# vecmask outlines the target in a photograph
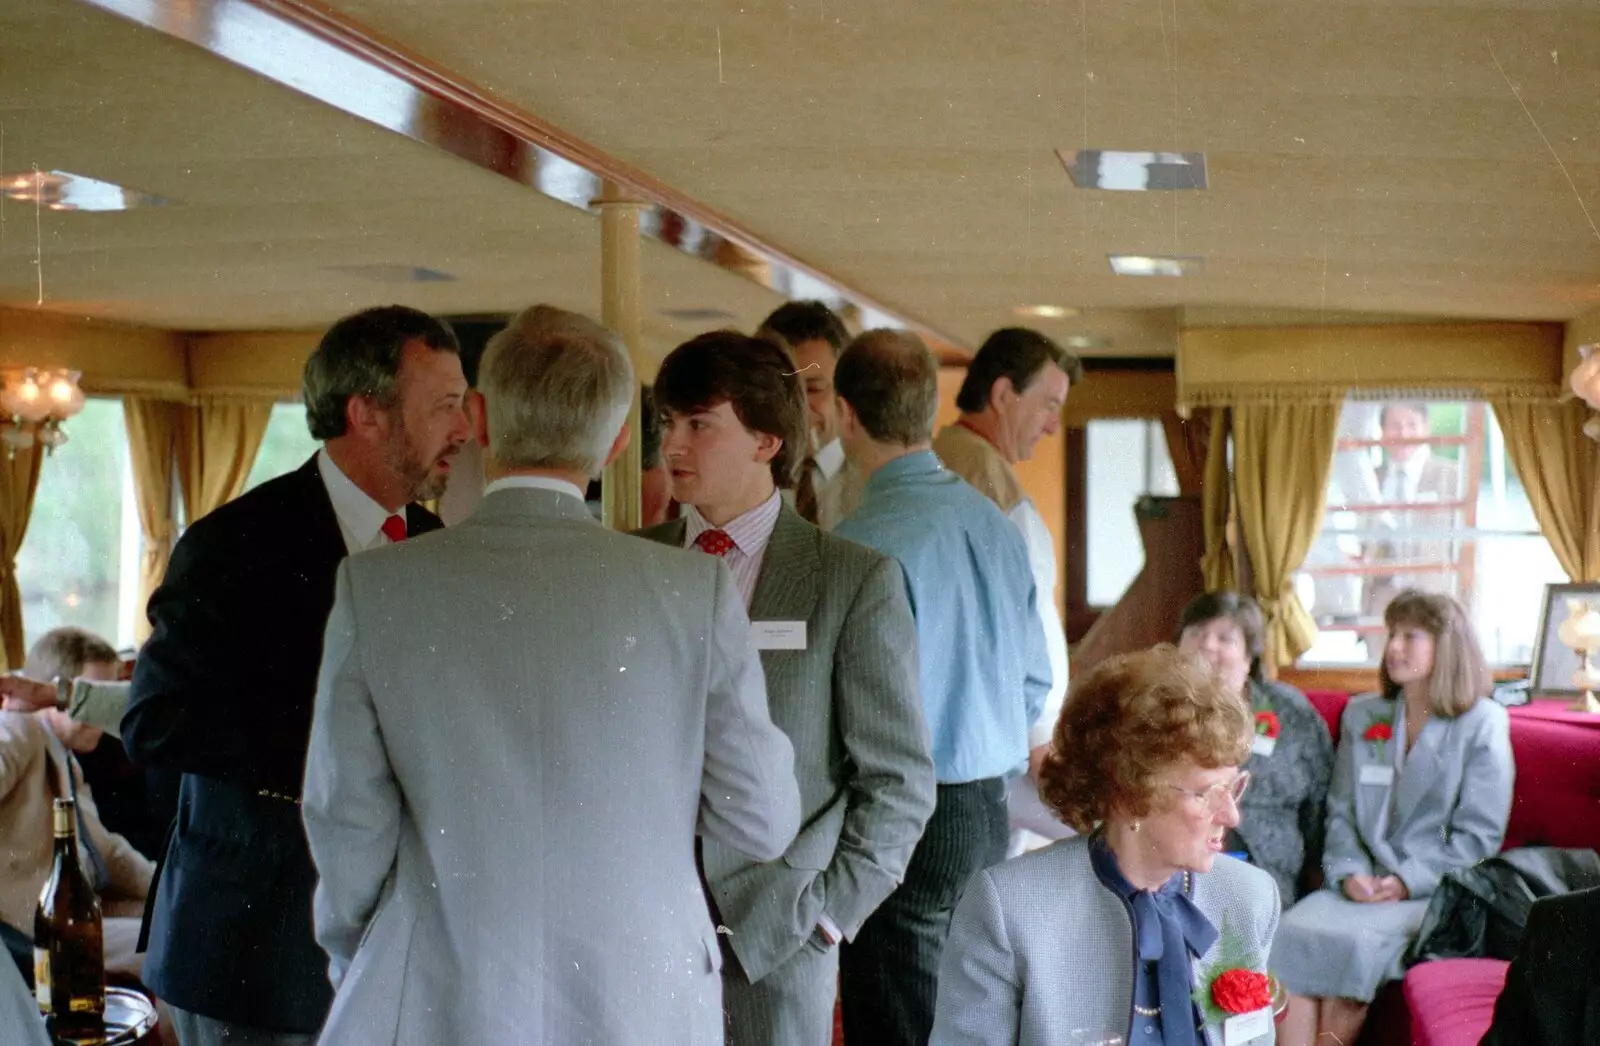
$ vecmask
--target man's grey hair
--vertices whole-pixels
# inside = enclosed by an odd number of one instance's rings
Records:
[[[303,369],[303,395],[311,437],[323,441],[344,436],[347,430],[346,409],[351,396],[367,396],[381,406],[392,408],[397,401],[397,380],[404,347],[415,339],[433,350],[460,354],[458,341],[447,323],[418,310],[396,305],[368,309],[339,320],[325,334]]]
[[[581,315],[539,304],[522,312],[488,342],[479,370],[479,389],[485,400],[490,454],[502,467],[574,470],[592,477],[599,475],[608,453],[624,423],[635,392],[634,370],[620,337]]]
[[[73,678],[81,675],[87,665],[97,663],[117,664],[119,658],[117,652],[109,643],[97,635],[84,629],[69,626],[51,630],[39,639],[28,653],[23,668],[24,676],[49,682],[58,677]]]

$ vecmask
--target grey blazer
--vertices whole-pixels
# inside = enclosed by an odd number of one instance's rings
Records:
[[[749,607],[751,620],[806,621],[807,649],[761,651],[771,717],[793,742],[803,828],[780,861],[757,862],[732,847],[708,839],[704,849],[705,872],[719,911],[731,934],[728,940],[748,978],[758,981],[800,950],[825,912],[846,938],[853,938],[865,920],[899,884],[935,803],[936,781],[919,692],[915,627],[899,564],[887,556],[819,530],[786,506],[779,512]],[[643,537],[683,547],[687,522],[678,519],[643,532]]]
[[[339,1046],[435,1046],[439,1043],[536,1042],[604,1046],[706,1045],[722,1043],[720,954],[694,863],[696,832],[765,859],[781,855],[798,829],[798,801],[789,742],[767,717],[764,685],[741,598],[725,565],[602,529],[575,496],[542,489],[503,489],[487,496],[472,516],[455,528],[351,557],[339,570],[316,701],[304,790],[304,825],[320,878],[313,903],[317,940],[328,952],[336,996],[320,1041]]]
[[[931,1046],[1064,1046],[1075,1029],[1094,1034],[1111,1032],[1130,1038],[1136,955],[1131,916],[1121,899],[1101,884],[1091,865],[1087,837],[1080,835],[983,871],[970,882],[958,907],[941,958],[937,1004]],[[1280,910],[1276,886],[1268,873],[1227,856],[1218,856],[1211,872],[1195,876],[1193,901],[1215,926],[1237,935],[1256,959],[1255,969],[1264,973]],[[1211,969],[1222,943],[1193,964],[1196,988]],[[1223,1046],[1222,1026],[1213,1023],[1204,1030],[1208,1046]],[[1273,1031],[1249,1041],[1254,1046],[1275,1042]]]
[[[1434,891],[1444,873],[1496,854],[1501,849],[1511,806],[1514,771],[1507,710],[1486,697],[1455,719],[1431,718],[1406,756],[1403,771],[1391,784],[1362,781],[1364,767],[1369,774],[1393,766],[1394,748],[1403,735],[1403,703],[1374,694],[1351,699],[1344,711],[1329,798],[1324,863],[1327,885],[1334,890],[1350,874],[1398,875],[1413,900],[1427,899]],[[1394,737],[1382,750],[1361,735],[1379,718],[1393,721]]]

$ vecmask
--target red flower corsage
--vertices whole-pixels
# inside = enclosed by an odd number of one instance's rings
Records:
[[[1257,711],[1255,715],[1255,731],[1257,735],[1276,740],[1281,731],[1281,723],[1276,713],[1271,711]]]
[[[1384,758],[1385,744],[1393,738],[1393,730],[1392,723],[1385,718],[1372,721],[1362,735],[1363,740],[1373,745],[1376,757],[1381,760]]]
[[[1212,981],[1211,996],[1216,1006],[1225,1013],[1233,1015],[1250,1013],[1271,1005],[1270,983],[1266,974],[1245,968],[1232,968],[1224,971]]]

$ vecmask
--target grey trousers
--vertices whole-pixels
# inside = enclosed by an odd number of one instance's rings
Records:
[[[724,943],[723,996],[726,1046],[831,1046],[838,985],[838,948],[825,946],[816,932],[793,957],[753,985],[739,967],[729,948]]]
[[[847,1046],[927,1046],[933,1023],[939,962],[955,908],[972,875],[1005,859],[1008,835],[1005,780],[993,778],[961,784],[938,786],[936,806],[898,889],[868,918],[853,942],[842,945],[840,962],[844,1036]]]
[[[168,1004],[163,1004],[171,1016],[181,1046],[315,1046],[317,1035],[274,1031],[222,1021],[190,1012]]]

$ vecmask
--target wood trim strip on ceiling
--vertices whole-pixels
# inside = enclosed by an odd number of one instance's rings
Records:
[[[593,213],[609,184],[643,205],[640,232],[668,247],[752,281],[786,298],[819,298],[856,315],[864,326],[898,325],[918,332],[945,365],[964,365],[971,359],[968,350],[896,307],[877,300],[767,240],[744,225],[425,58],[314,0],[194,0],[178,5],[149,0],[83,0],[95,7],[185,42],[349,114],[450,153],[565,204]]]

